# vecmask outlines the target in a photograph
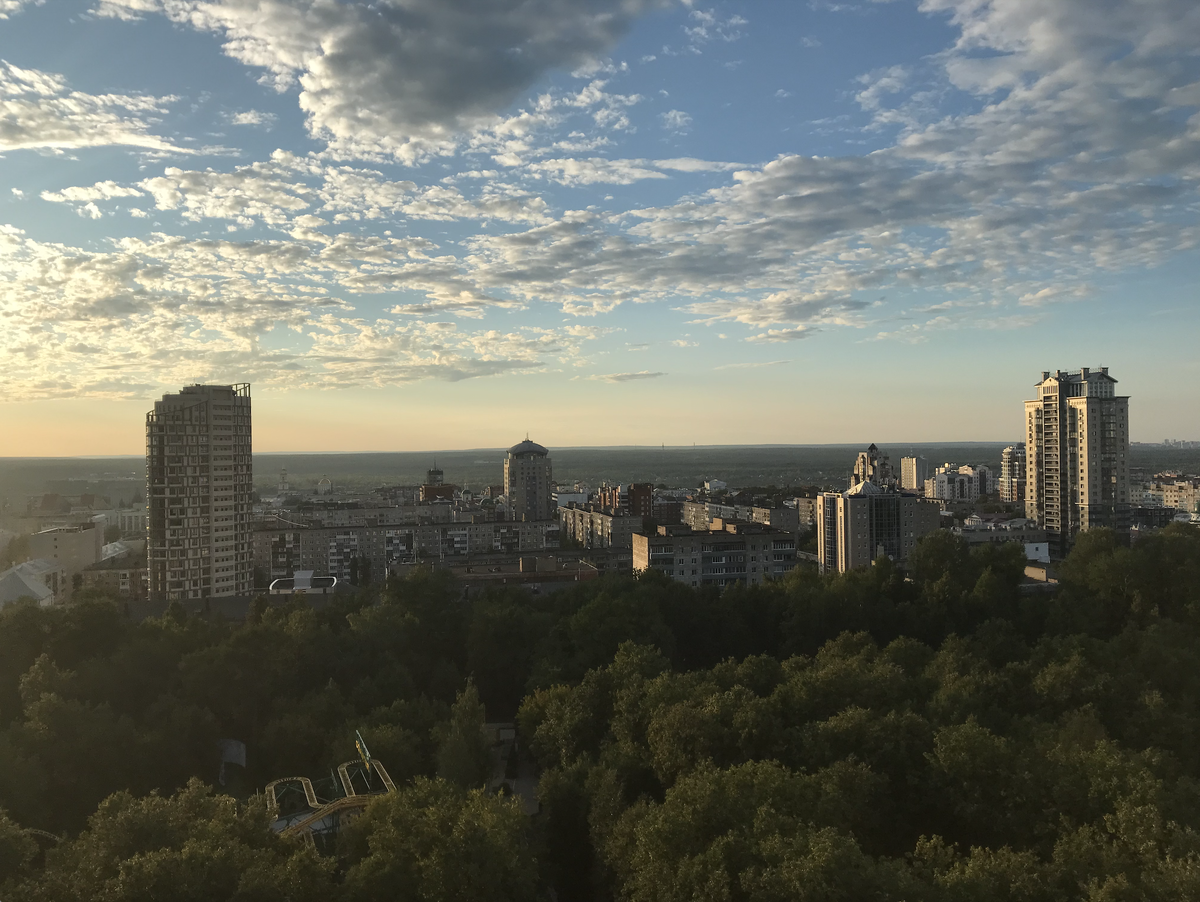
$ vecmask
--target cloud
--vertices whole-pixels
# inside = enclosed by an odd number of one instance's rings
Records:
[[[692,122],[692,118],[688,113],[675,109],[663,113],[660,117],[664,127],[671,130],[678,131],[684,131],[688,129]]]
[[[153,134],[148,119],[162,112],[175,98],[114,94],[96,95],[70,90],[63,76],[31,69],[22,69],[0,59],[0,151],[24,149],[63,150],[111,145],[124,145],[151,150],[190,153]]]
[[[651,164],[658,168],[686,172],[726,171],[744,168],[741,164],[725,162],[708,161],[695,158],[686,157],[656,160]]]
[[[576,70],[598,62],[644,13],[669,5],[669,0],[594,0],[585,4],[560,0],[409,0],[401,5],[313,0],[163,0],[153,7],[179,23],[223,36],[225,53],[246,65],[264,70],[263,81],[282,91],[298,85],[300,107],[307,117],[310,131],[343,157],[384,152],[409,162],[454,147],[459,136],[497,125],[501,114],[550,69]],[[104,15],[145,15],[151,4],[146,0],[105,0],[98,11]]]
[[[789,360],[775,360],[771,361],[756,361],[726,364],[714,367],[714,370],[743,369],[752,369],[776,366],[792,362]]]
[[[658,378],[668,375],[664,372],[639,371],[635,372],[600,374],[589,376],[588,378],[595,381],[602,381],[612,383],[620,383]]]
[[[36,5],[41,5],[45,0],[0,0],[0,20],[8,19],[10,16],[18,14],[25,6]]]
[[[602,158],[583,159],[550,159],[529,164],[526,168],[531,173],[567,186],[576,186],[600,183],[627,185],[643,179],[663,179],[668,177],[664,173],[649,168],[646,160],[610,160]]]
[[[276,122],[277,118],[275,114],[251,109],[239,112],[227,113],[225,117],[229,124],[247,126],[261,126],[270,127]]]
[[[106,200],[119,197],[136,197],[143,196],[142,192],[135,188],[120,185],[112,180],[97,183],[89,187],[68,187],[58,192],[44,191],[40,195],[42,199],[51,202],[81,203],[99,200]]]
[[[808,327],[802,326],[797,328],[777,330],[773,329],[748,337],[747,341],[759,343],[778,343],[795,341],[807,338],[819,330]]]
[[[425,260],[415,245],[398,240],[385,242],[345,236],[320,250],[287,242],[189,240],[159,236],[151,240],[125,239],[112,252],[100,253],[40,243],[7,226],[0,230],[0,316],[9,324],[0,336],[0,359],[6,360],[6,376],[0,395],[7,400],[73,396],[116,397],[142,386],[178,385],[194,379],[244,379],[281,388],[382,386],[423,379],[457,380],[583,364],[586,344],[612,331],[600,326],[566,325],[557,328],[469,329],[438,319],[359,315],[338,295],[380,290],[370,277],[391,274],[406,291],[424,291],[432,307],[454,293],[453,274],[437,261]]]

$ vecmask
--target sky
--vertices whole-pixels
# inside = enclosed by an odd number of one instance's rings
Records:
[[[158,395],[195,382],[252,383],[256,451],[336,451],[503,447],[525,436],[556,446],[962,441],[1019,439],[1023,407],[1042,371],[1106,365],[1130,400],[1133,440],[1200,439],[1200,51],[1200,5],[1191,0],[814,0],[705,3],[691,0],[0,0],[0,456],[136,454],[144,447],[144,415]]]

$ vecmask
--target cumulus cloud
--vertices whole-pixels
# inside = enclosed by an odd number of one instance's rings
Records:
[[[675,109],[662,113],[660,118],[665,128],[676,131],[684,131],[688,129],[692,122],[692,118],[689,113]]]
[[[245,379],[282,388],[376,386],[433,378],[451,381],[561,366],[577,366],[586,359],[583,346],[611,330],[599,326],[567,325],[556,328],[468,329],[443,320],[390,316],[362,317],[339,295],[394,289],[425,294],[436,307],[438,292],[454,295],[453,273],[424,255],[419,242],[343,238],[319,249],[291,242],[189,240],[164,236],[122,240],[112,252],[98,253],[34,241],[11,227],[0,228],[0,315],[8,325],[0,339],[0,358],[21,365],[9,367],[0,394],[6,400],[69,396],[119,396],[139,386],[173,385],[195,379]],[[272,348],[283,337],[288,349]]]
[[[42,199],[50,202],[71,203],[76,202],[83,203],[120,197],[135,197],[142,196],[142,192],[135,188],[120,185],[113,181],[109,180],[86,187],[67,187],[58,192],[44,191],[40,195]]]
[[[226,119],[230,124],[246,126],[263,126],[268,127],[274,124],[277,118],[275,114],[251,109],[237,112],[226,113]]]
[[[889,287],[1025,306],[1074,300],[1095,272],[1149,266],[1197,246],[1200,172],[1200,85],[1195,67],[1175,64],[1200,44],[1200,14],[1184,0],[1152,0],[1134,9],[1114,1],[1095,5],[1076,0],[1048,6],[1028,0],[991,4],[930,0],[925,8],[947,12],[962,32],[958,44],[935,61],[944,78],[976,98],[976,108],[949,116],[929,113],[931,92],[918,73],[896,69],[874,74],[859,101],[901,129],[895,144],[867,156],[834,158],[791,156],[735,170],[728,184],[664,207],[631,210],[615,231],[611,221],[579,214],[523,234],[475,239],[481,281],[512,279],[513,291],[563,299],[564,309],[684,296],[697,299],[681,307],[706,322],[733,321],[754,327],[784,326],[759,341],[800,338],[816,326],[868,326],[872,293]],[[978,315],[959,310],[951,319]]]
[[[18,13],[26,6],[39,5],[45,0],[0,0],[0,21]]]
[[[158,151],[189,152],[152,133],[149,119],[164,110],[175,98],[116,94],[94,95],[71,90],[62,76],[37,70],[20,68],[0,59],[0,150],[35,149],[63,150],[110,145],[123,145]]]
[[[670,0],[452,0],[409,0],[401,5],[313,0],[161,0],[152,7],[178,22],[223,36],[225,53],[247,65],[265,70],[264,80],[281,91],[299,85],[299,101],[312,133],[346,156],[379,151],[410,160],[453,146],[460,135],[497,124],[500,115],[550,68],[574,70],[598,62],[645,12],[669,5]],[[149,11],[151,0],[103,0],[98,13],[113,16],[141,16]]]

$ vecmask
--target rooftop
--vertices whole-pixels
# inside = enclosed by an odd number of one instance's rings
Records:
[[[545,447],[526,438],[525,440],[511,447],[508,451],[509,456],[517,456],[531,454],[541,456],[547,456],[549,453]]]

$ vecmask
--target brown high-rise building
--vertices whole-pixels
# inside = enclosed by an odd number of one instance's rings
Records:
[[[1025,401],[1026,437],[1026,474],[1025,495],[1026,515],[1047,530],[1052,555],[1065,556],[1079,531],[1107,526],[1125,538],[1130,530],[1128,397],[1115,395],[1116,381],[1105,367],[1074,372],[1044,372],[1037,386],[1037,399]]]
[[[228,385],[193,385],[163,396],[146,417],[147,487],[147,544],[149,593],[151,600],[180,600],[248,594],[253,590],[251,524],[253,484],[252,469],[251,404],[249,384]]]
[[[557,510],[553,495],[554,487],[551,462],[548,449],[527,439],[508,450],[504,463],[504,492],[508,499],[511,519],[521,521],[554,520]]]

